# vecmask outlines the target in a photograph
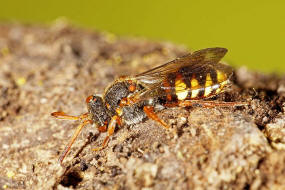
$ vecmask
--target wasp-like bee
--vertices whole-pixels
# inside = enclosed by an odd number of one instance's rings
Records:
[[[100,147],[93,150],[100,150],[106,146],[110,138],[113,134],[116,126],[129,125],[133,125],[141,122],[148,118],[153,119],[165,128],[169,128],[168,124],[157,116],[158,107],[163,108],[178,106],[185,107],[196,105],[204,107],[229,106],[239,106],[245,104],[238,102],[222,102],[212,101],[208,99],[224,91],[226,86],[230,86],[230,79],[233,73],[231,67],[218,62],[223,58],[227,51],[225,48],[208,48],[191,53],[145,72],[134,76],[122,77],[117,80],[106,88],[103,95],[90,95],[86,100],[88,112],[78,116],[71,116],[67,115],[63,112],[55,112],[50,115],[60,119],[79,120],[81,122],[70,141],[61,155],[59,159],[60,163],[64,160],[72,145],[82,129],[85,125],[95,123],[98,128],[99,132],[109,132]]]

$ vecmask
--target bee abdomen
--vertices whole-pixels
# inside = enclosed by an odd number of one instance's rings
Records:
[[[175,96],[176,96],[178,100],[193,99],[199,99],[211,97],[211,96],[219,94],[221,92],[225,85],[229,83],[229,75],[224,72],[219,70],[213,69],[208,69],[207,72],[198,73],[192,74],[188,76],[186,74],[182,73],[176,73],[175,84],[174,82]]]

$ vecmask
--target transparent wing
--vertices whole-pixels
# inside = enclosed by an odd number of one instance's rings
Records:
[[[218,62],[223,58],[227,51],[227,49],[223,48],[208,48],[206,49],[200,50],[176,59],[167,63],[147,71],[137,75],[134,78],[138,83],[143,85],[146,88],[139,93],[135,95],[135,100],[145,100],[154,97],[160,97],[165,96],[165,92],[168,90],[171,91],[175,89],[176,94],[179,90],[184,91],[186,90],[182,88],[178,89],[173,84],[167,86],[163,83],[170,80],[169,77],[174,77],[180,75],[183,81],[190,80],[188,79],[194,75],[205,79],[206,73],[216,72],[217,69],[230,76],[232,72],[232,68],[227,65]]]
[[[219,62],[224,56],[227,52],[227,49],[223,48],[215,47],[217,48],[210,48],[199,50],[181,57],[169,62],[137,75],[135,77],[136,80],[142,83],[149,84],[155,84],[160,82],[164,80],[164,79],[169,73],[173,73],[178,71],[179,69],[183,67],[192,66],[192,70],[195,71],[196,68],[200,69],[205,66],[211,64],[215,64]]]

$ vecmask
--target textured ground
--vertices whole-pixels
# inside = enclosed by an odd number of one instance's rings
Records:
[[[64,162],[65,167],[60,166],[57,160],[77,124],[76,122],[55,120],[49,116],[51,112],[61,110],[74,115],[86,112],[85,98],[94,93],[102,93],[105,87],[120,75],[135,74],[170,60],[187,52],[183,47],[178,47],[168,43],[160,43],[134,38],[118,38],[111,34],[76,29],[59,22],[47,27],[41,27],[17,25],[0,25],[0,189],[62,189],[66,188],[85,189],[254,189],[285,189],[285,77],[280,77],[249,72],[244,68],[238,69],[232,90],[217,97],[219,100],[248,102],[249,106],[234,108],[219,108],[207,109],[199,107],[189,108],[172,108],[163,111],[158,115],[171,125],[171,129],[167,131],[150,120],[129,128],[125,127],[116,131],[107,148],[98,152],[90,150],[101,144],[105,134],[99,134],[95,127],[89,126],[84,129]]]

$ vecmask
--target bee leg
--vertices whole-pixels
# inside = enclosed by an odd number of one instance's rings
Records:
[[[143,91],[140,91],[136,93],[135,93],[129,97],[122,98],[119,104],[121,106],[119,107],[129,106],[139,102],[141,100],[141,96],[147,91],[145,90],[141,90]],[[131,90],[130,91],[131,93]]]
[[[92,122],[92,120],[84,120],[77,128],[68,144],[66,146],[59,159],[60,164],[62,164],[63,161],[65,157],[66,157],[70,150],[72,145],[80,133],[84,126],[88,125],[86,124],[91,124]]]
[[[175,103],[170,104],[166,104],[167,107],[172,107],[176,106],[183,107],[188,107],[193,106],[193,101],[191,100],[181,100],[183,101],[179,101]]]
[[[63,112],[59,111],[60,112],[55,112],[51,113],[51,117],[52,116],[58,119],[74,120],[80,120],[84,119],[88,117],[88,112],[80,115],[78,116],[74,116],[68,115]]]
[[[249,105],[245,102],[226,102],[210,101],[202,101],[199,103],[203,106],[208,107],[206,106],[213,107],[229,107],[242,106]],[[204,103],[201,103],[202,102]]]
[[[173,103],[167,103],[163,105],[166,107],[171,107],[169,108],[174,107],[180,106],[179,103],[175,102]],[[184,107],[185,107],[185,106],[184,105]]]
[[[134,104],[138,102],[138,101],[135,97],[131,96],[131,97],[122,98],[119,104],[120,107],[129,106]]]
[[[107,128],[108,134],[105,138],[101,146],[97,148],[94,148],[93,151],[98,151],[103,149],[108,143],[110,136],[112,136],[114,132],[116,125],[119,124],[120,126],[120,120],[119,116],[115,115],[116,116],[113,116],[109,124],[108,125],[108,130]],[[99,130],[100,132],[100,129]]]
[[[144,109],[144,111],[148,117],[162,125],[164,128],[169,129],[169,126],[161,119],[160,119],[154,111],[154,107],[152,106],[144,106],[143,111]]]
[[[184,107],[194,106],[197,105],[201,106],[205,108],[222,107],[229,107],[242,106],[247,105],[247,103],[241,102],[226,102],[210,101],[206,101],[200,100],[202,101],[196,100],[186,100],[179,102],[179,106]]]
[[[99,132],[106,132],[107,130],[107,126],[106,125],[98,127]]]

